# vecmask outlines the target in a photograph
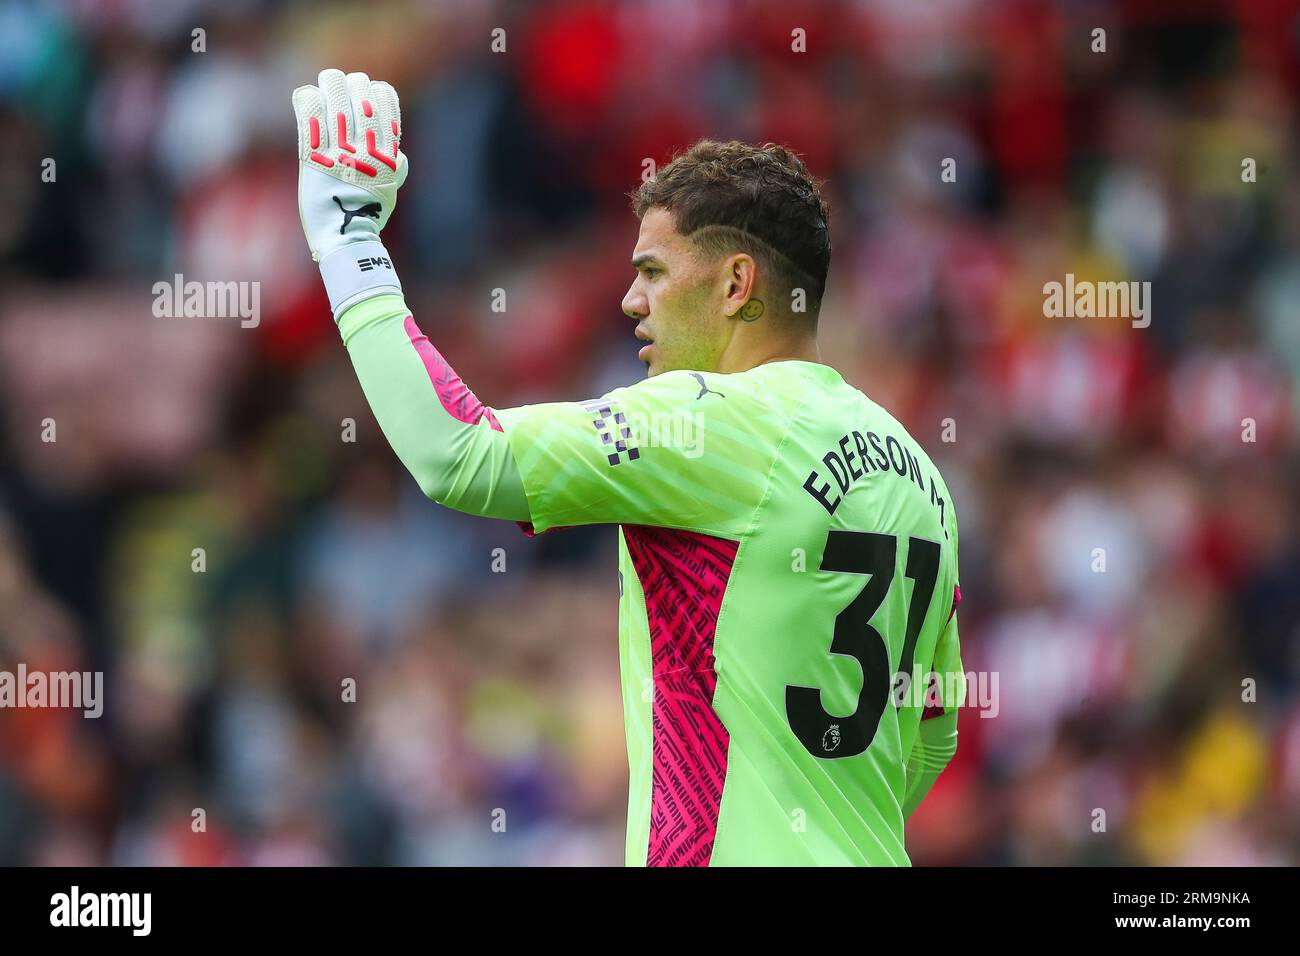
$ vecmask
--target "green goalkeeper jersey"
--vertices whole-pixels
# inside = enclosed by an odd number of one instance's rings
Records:
[[[580,524],[620,524],[620,653],[630,780],[626,856],[635,865],[788,864],[907,864],[902,825],[956,750],[956,710],[964,694],[957,625],[957,527],[949,492],[932,461],[896,420],[824,364],[777,361],[736,374],[671,371],[589,401],[541,404],[493,411],[482,404],[421,332],[400,296],[378,296],[346,310],[338,324],[368,400],[389,442],[429,497],[467,513],[530,522],[534,532]]]
[[[636,865],[817,864],[907,865],[903,834],[910,773],[924,775],[927,759],[917,735],[924,715],[946,715],[955,746],[955,712],[963,692],[954,599],[957,581],[957,526],[949,492],[930,458],[895,419],[825,364],[781,360],[735,374],[672,371],[588,402],[535,405],[496,411],[520,473],[534,530],[599,522],[620,524],[620,656],[630,778],[626,856]]]

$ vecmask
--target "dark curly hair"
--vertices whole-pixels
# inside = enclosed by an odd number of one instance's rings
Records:
[[[789,148],[768,142],[759,147],[738,141],[720,142],[705,139],[676,154],[668,165],[630,194],[634,212],[641,219],[650,208],[662,208],[672,213],[677,230],[693,239],[700,251],[715,256],[743,250],[753,256],[788,293],[799,287],[805,290],[808,311],[815,320],[823,297],[830,262],[829,209],[818,182],[809,173],[802,159]]]

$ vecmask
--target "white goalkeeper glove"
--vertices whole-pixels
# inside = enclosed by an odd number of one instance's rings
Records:
[[[387,82],[371,81],[366,74],[327,69],[319,74],[318,85],[297,87],[292,98],[298,129],[299,174],[298,200],[301,221],[314,260],[318,261],[336,320],[348,307],[373,296],[388,293],[401,294],[401,287],[390,258],[379,237],[395,206],[398,190],[407,176],[407,159],[399,148],[402,127],[397,93]]]

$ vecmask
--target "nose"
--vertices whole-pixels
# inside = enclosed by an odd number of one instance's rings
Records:
[[[634,281],[625,295],[622,302],[622,310],[628,317],[639,320],[648,316],[649,312],[648,300],[646,296],[641,290],[639,279]]]

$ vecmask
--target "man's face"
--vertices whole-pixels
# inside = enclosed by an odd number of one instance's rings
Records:
[[[671,213],[661,208],[650,208],[643,217],[631,262],[638,273],[621,303],[624,313],[637,320],[636,336],[649,342],[639,351],[639,358],[648,364],[648,376],[679,369],[713,371],[726,343],[727,324],[722,317],[721,276],[703,261],[688,237],[678,233]]]

